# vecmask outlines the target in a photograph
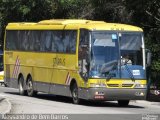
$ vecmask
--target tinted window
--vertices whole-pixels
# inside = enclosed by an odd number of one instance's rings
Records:
[[[20,44],[18,44],[19,40],[17,36],[18,32],[16,31],[7,31],[6,36],[6,49],[9,50],[16,50],[20,47],[18,45]]]
[[[12,50],[29,51],[36,51],[51,52],[68,53],[75,53],[76,51],[76,45],[77,31],[75,30],[67,30],[49,31],[32,31],[23,30],[19,31],[7,31],[6,44],[6,49],[8,50]]]
[[[65,36],[63,40],[64,46],[64,52],[69,53],[75,53],[76,49],[76,31],[66,31],[65,34]]]
[[[25,50],[23,51],[29,50],[29,45],[30,47],[29,42],[29,36],[30,32],[28,31],[20,31],[22,32],[18,31],[18,35],[19,33],[18,38],[21,44],[19,44],[19,48],[20,46],[19,50]]]

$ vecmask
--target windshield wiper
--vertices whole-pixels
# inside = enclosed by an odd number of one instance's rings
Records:
[[[116,64],[118,63],[117,60],[114,60],[107,63],[104,63],[101,68],[100,72],[103,73],[109,72],[110,71],[114,69]]]
[[[118,63],[116,60],[113,60],[113,61],[106,63],[102,66],[101,71],[102,74],[107,74],[107,80],[111,79],[113,76],[113,74],[109,72],[112,72],[110,71],[115,70]]]
[[[127,70],[129,74],[131,79],[134,81],[135,81],[135,79],[132,73],[127,64],[128,63],[123,64],[125,65],[126,69]]]

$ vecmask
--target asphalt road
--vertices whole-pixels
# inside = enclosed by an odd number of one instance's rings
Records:
[[[120,119],[127,120],[132,120],[130,119],[137,120],[142,120],[142,118],[146,115],[151,115],[151,116],[149,117],[154,117],[156,116],[152,116],[153,114],[160,114],[160,103],[158,102],[138,101],[131,101],[128,107],[119,107],[116,101],[114,102],[92,102],[86,101],[84,102],[80,105],[76,105],[72,104],[72,99],[70,98],[52,95],[45,94],[43,93],[39,93],[36,97],[20,96],[17,89],[9,88],[4,87],[0,86],[0,97],[3,97],[8,98],[12,105],[11,114],[59,114],[70,115],[66,117],[68,118],[77,119],[77,117],[80,119],[90,119],[94,120],[95,119],[102,120],[107,118],[110,120],[122,120]],[[160,115],[159,117],[154,120],[160,120]]]

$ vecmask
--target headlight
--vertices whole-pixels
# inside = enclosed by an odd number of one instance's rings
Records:
[[[106,84],[100,83],[101,84],[92,83],[91,82],[90,87],[106,87]]]
[[[147,88],[146,84],[137,84],[136,83],[135,88]]]

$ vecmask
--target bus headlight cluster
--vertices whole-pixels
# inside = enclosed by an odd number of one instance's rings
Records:
[[[94,83],[90,83],[90,87],[106,87],[106,84],[100,83],[101,84]]]
[[[148,87],[144,84],[137,84],[136,83],[135,88],[146,88]]]

